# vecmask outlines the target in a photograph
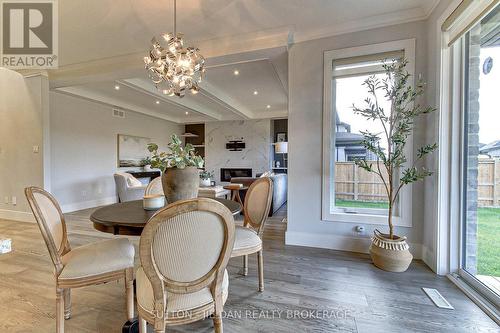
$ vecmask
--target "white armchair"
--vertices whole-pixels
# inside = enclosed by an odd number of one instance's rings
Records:
[[[114,174],[115,183],[119,199],[119,202],[124,202],[138,200],[142,199],[144,195],[146,186],[142,184],[139,180],[130,174],[126,173],[119,172]]]

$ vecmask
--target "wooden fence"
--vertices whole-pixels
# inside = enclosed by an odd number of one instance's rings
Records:
[[[361,201],[387,201],[385,188],[378,175],[366,171],[360,168],[353,162],[336,162],[335,167],[335,195],[336,199]],[[478,163],[478,206],[500,206],[500,159],[481,159]],[[380,167],[382,174],[386,177],[385,169],[381,163]],[[374,168],[376,168],[376,162],[374,162]]]
[[[493,206],[495,207],[500,206],[500,159],[480,159],[478,163],[478,206]]]

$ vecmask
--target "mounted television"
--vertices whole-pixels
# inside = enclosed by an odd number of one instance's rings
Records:
[[[227,143],[226,144],[226,149],[230,150],[231,151],[240,151],[245,148],[245,143],[241,141],[237,140],[238,141],[230,141]]]

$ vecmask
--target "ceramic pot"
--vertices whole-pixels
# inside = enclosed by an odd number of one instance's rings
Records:
[[[369,251],[374,265],[383,270],[393,272],[403,272],[407,270],[413,258],[412,254],[409,251],[409,246],[406,241],[406,237],[395,236],[394,239],[390,239],[388,234],[384,234],[375,229]]]
[[[207,179],[200,179],[200,186],[205,187],[210,187],[211,185],[211,179],[209,178]]]
[[[192,199],[198,197],[199,181],[199,170],[195,167],[187,167],[183,169],[175,168],[167,168],[162,175],[162,185],[167,202],[169,204],[179,200]]]
[[[149,165],[144,165],[143,168],[144,171],[151,171],[152,170],[151,165],[147,164]]]

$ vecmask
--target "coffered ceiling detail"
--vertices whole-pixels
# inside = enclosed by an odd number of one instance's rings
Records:
[[[120,0],[120,5],[114,0],[59,1],[59,58],[60,68],[49,72],[51,90],[91,100],[110,106],[143,113],[180,123],[263,118],[287,117],[288,81],[287,50],[290,44],[328,36],[387,25],[426,19],[439,0],[356,0],[185,0],[178,3],[178,30],[188,38],[187,44],[198,46],[207,60],[207,76],[201,85],[200,93],[182,98],[165,96],[158,92],[146,76],[142,60],[147,53],[151,37],[172,30],[172,0]],[[115,85],[121,86],[119,90],[114,89]]]

